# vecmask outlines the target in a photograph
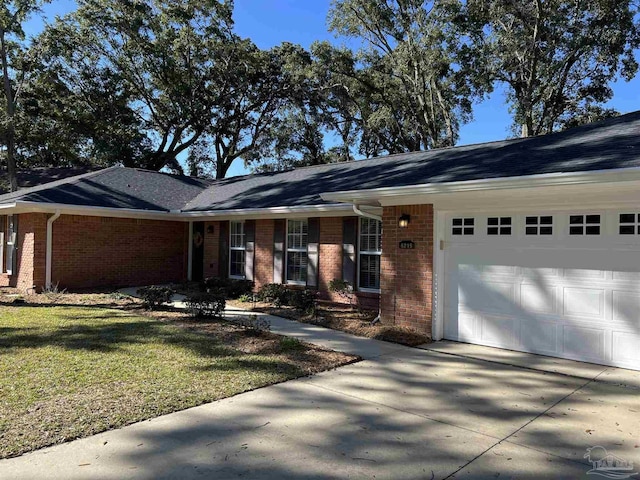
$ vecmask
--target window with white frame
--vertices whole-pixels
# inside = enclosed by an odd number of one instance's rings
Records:
[[[511,235],[512,231],[512,217],[489,217],[487,220],[487,235]]]
[[[13,274],[14,264],[15,249],[16,237],[16,230],[15,217],[11,215],[7,217],[7,224],[5,232],[5,238],[6,250],[4,254],[5,260],[5,272],[9,274]]]
[[[452,218],[452,235],[457,236],[461,236],[474,235],[475,218]]]
[[[380,288],[380,275],[382,230],[382,226],[381,222],[370,218],[360,218],[359,248],[359,263],[358,286],[360,290],[373,290],[378,291]]]
[[[296,284],[306,284],[307,276],[307,267],[308,259],[307,255],[308,233],[308,222],[305,218],[304,220],[288,220],[287,225],[287,243],[286,266],[286,282]]]
[[[230,224],[230,277],[235,278],[244,278],[245,276],[246,239],[244,228],[244,222],[238,221],[231,221]]]
[[[534,235],[553,235],[553,216],[527,216],[525,220],[526,225],[525,228],[525,234],[529,236]]]
[[[625,213],[619,215],[619,235],[640,235],[640,214],[632,213]]]
[[[600,215],[596,214],[590,215],[570,215],[569,220],[569,235],[575,236],[576,235],[600,235],[601,221]]]

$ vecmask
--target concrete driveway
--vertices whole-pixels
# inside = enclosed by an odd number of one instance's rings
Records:
[[[593,466],[584,456],[589,447],[599,446],[637,467],[626,473],[636,473],[640,467],[640,373],[537,356],[445,342],[428,346],[429,350],[413,349],[375,342],[361,347],[368,353],[365,361],[311,377],[280,384],[12,459],[0,462],[0,479],[196,479],[375,478],[379,479],[494,478],[598,478],[586,475]],[[602,456],[601,448],[592,453]]]

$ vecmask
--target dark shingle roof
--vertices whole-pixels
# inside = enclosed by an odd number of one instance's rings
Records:
[[[359,161],[302,168],[284,172],[250,175],[215,181],[210,181],[137,169],[115,167],[0,196],[0,203],[9,203],[19,200],[36,202],[162,211],[176,210],[199,211],[318,205],[326,203],[320,197],[321,193],[486,179],[640,167],[640,111],[600,122],[549,135],[395,155]]]
[[[47,183],[100,170],[102,167],[88,166],[75,166],[73,167],[37,167],[27,170],[19,170],[17,173],[17,180],[19,188],[23,189],[38,186]],[[7,173],[2,171],[0,174],[0,195],[9,192]]]
[[[123,208],[156,211],[178,210],[210,185],[211,181],[138,169],[115,167],[110,168],[62,180],[0,196],[0,203],[7,203],[21,201],[115,208]]]
[[[600,122],[549,135],[395,155],[353,162],[302,168],[286,172],[235,177],[217,182],[186,205],[185,209],[197,211],[322,204],[320,193],[462,181],[534,175],[539,174],[588,171],[640,167],[640,111]]]

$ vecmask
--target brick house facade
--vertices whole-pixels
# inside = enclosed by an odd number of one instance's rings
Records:
[[[189,240],[189,223],[99,216],[61,215],[52,225],[52,247],[51,280],[53,285],[68,289],[133,286],[186,281],[188,276]],[[427,334],[431,333],[431,316],[432,226],[433,214],[430,206],[419,205],[408,208],[384,208],[380,281],[380,291],[355,291],[356,302],[364,308],[380,309],[382,323],[403,325]],[[319,217],[314,219],[318,226],[317,289],[321,299],[336,302],[348,301],[328,289],[332,279],[346,279],[358,289],[358,232],[348,232],[354,228],[358,229],[358,216]],[[47,214],[17,214],[16,274],[0,273],[0,286],[14,286],[24,291],[32,289],[41,290],[45,287],[46,244]],[[246,254],[253,256],[253,279],[256,290],[268,283],[287,283],[286,274],[276,273],[277,263],[274,254],[277,248],[276,228],[286,225],[286,219],[267,219],[252,220],[255,230],[253,251]],[[206,221],[203,226],[203,277],[229,277],[229,221]],[[400,250],[397,240],[408,236],[416,241],[416,250]],[[404,231],[398,228],[398,216],[408,211],[412,216],[410,227]],[[355,268],[345,270],[345,264],[350,258]],[[6,229],[6,217],[0,217],[0,224]],[[397,267],[404,269],[402,273],[394,272]]]

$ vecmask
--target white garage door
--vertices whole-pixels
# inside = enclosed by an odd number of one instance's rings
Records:
[[[562,212],[539,212],[471,214],[462,213],[449,215],[447,219],[447,242],[445,250],[446,285],[444,299],[445,313],[444,336],[448,339],[640,370],[640,207],[638,211]]]

